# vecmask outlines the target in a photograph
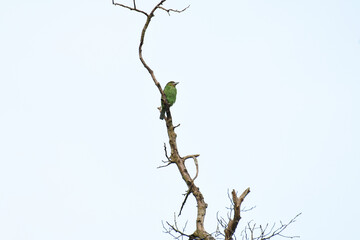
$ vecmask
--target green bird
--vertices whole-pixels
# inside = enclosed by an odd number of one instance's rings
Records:
[[[168,102],[169,106],[171,106],[175,103],[176,99],[177,92],[176,85],[180,82],[177,82],[171,81],[167,83],[164,89],[164,93]],[[160,118],[161,120],[164,119],[165,115],[166,109],[165,105],[162,103]]]

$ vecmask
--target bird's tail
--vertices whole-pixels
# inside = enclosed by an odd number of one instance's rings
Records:
[[[160,119],[163,120],[165,116],[165,108],[164,106],[161,110]]]

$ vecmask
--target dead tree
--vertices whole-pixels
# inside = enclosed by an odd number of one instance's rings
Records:
[[[166,222],[167,226],[163,225],[167,232],[177,239],[186,237],[189,239],[195,239],[210,240],[215,239],[210,233],[205,230],[204,223],[206,212],[207,204],[204,199],[203,195],[195,183],[199,171],[198,160],[199,154],[193,154],[184,156],[180,156],[178,150],[175,130],[179,125],[174,126],[169,106],[164,92],[153,71],[144,59],[142,53],[142,49],[146,33],[149,25],[156,11],[166,11],[170,16],[170,13],[182,13],[190,7],[188,6],[181,10],[166,8],[163,5],[167,0],[161,0],[149,13],[138,8],[135,0],[132,1],[132,6],[116,2],[112,0],[112,4],[136,12],[145,16],[146,20],[141,33],[140,41],[138,50],[139,58],[144,67],[149,73],[161,96],[161,101],[165,104],[166,110],[166,115],[165,120],[171,152],[169,157],[167,153],[166,144],[164,147],[165,154],[167,159],[162,167],[166,167],[172,164],[176,165],[182,177],[188,188],[183,202],[181,206],[180,213],[189,195],[191,194],[195,197],[197,204],[197,208],[196,229],[194,233],[190,234],[186,234],[184,229],[180,231],[175,219],[173,224]],[[240,213],[241,205],[245,198],[250,192],[250,188],[248,188],[238,197],[234,189],[232,192],[232,203],[233,201],[232,211],[234,212],[233,217],[228,219],[227,223],[221,222],[221,226],[223,227],[223,234],[218,234],[218,236],[222,236],[226,240],[232,239],[239,222],[241,218]],[[185,161],[193,159],[196,169],[196,174],[192,179],[185,165]],[[250,230],[252,234],[255,229],[255,225],[250,225],[244,230]],[[269,239],[263,233],[261,238],[248,238],[251,239]]]

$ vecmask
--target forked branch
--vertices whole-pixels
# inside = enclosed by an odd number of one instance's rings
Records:
[[[241,218],[240,214],[241,210],[240,211],[241,205],[241,204],[249,193],[250,192],[250,188],[248,188],[239,196],[241,197],[237,197],[235,190],[232,191],[232,197],[234,212],[234,216],[232,220],[231,218],[227,226],[227,227],[224,232],[225,232],[225,240],[229,240],[232,239],[233,234],[234,234],[238,224]]]
[[[146,16],[147,16],[149,15],[145,12],[136,8],[136,4],[135,0],[133,0],[133,7],[132,7],[122,4],[114,2],[114,0],[112,0],[112,4],[118,6],[122,6],[120,7],[126,8],[130,10],[138,12],[144,14]]]

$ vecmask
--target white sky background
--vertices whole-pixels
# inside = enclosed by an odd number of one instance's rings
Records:
[[[182,123],[177,129],[179,150],[182,155],[200,153],[200,173],[197,182],[209,205],[206,217],[206,229],[212,233],[216,228],[216,211],[225,216],[228,204],[227,191],[236,188],[240,193],[248,187],[252,190],[243,204],[248,207],[257,206],[253,211],[243,213],[238,235],[246,222],[252,220],[259,223],[287,221],[300,212],[304,213],[286,232],[307,239],[349,239],[357,236],[359,209],[360,159],[360,2],[356,0],[282,1],[278,0],[228,1],[198,1],[192,2],[168,0],[166,7],[180,8],[192,4],[185,13],[168,15],[159,11],[149,27],[144,48],[144,56],[163,86],[170,80],[179,81],[177,102],[172,109],[175,124]],[[186,187],[175,167],[156,169],[164,159],[163,144],[167,139],[164,122],[159,120],[160,96],[150,77],[137,58],[138,43],[145,16],[114,6],[109,1],[20,1],[2,1],[0,12],[0,239],[21,240],[172,239],[162,232],[161,220],[172,221],[173,213],[179,211]],[[190,197],[178,224],[189,219],[188,232],[194,231],[195,201]],[[137,7],[149,10],[157,1],[139,1]]]

